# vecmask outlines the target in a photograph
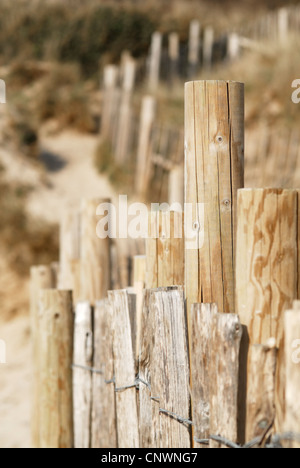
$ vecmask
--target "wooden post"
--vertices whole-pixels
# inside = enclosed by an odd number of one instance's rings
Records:
[[[51,289],[54,285],[52,271],[50,266],[33,266],[30,271],[30,308],[31,324],[32,346],[32,356],[34,368],[33,387],[32,410],[32,415],[31,419],[32,423],[31,429],[32,433],[32,448],[40,448],[40,435],[39,431],[40,427],[40,405],[38,404],[38,400],[40,392],[39,385],[40,387],[40,345],[39,340],[40,336],[39,323],[39,300],[40,292],[45,289]]]
[[[140,431],[140,448],[153,448],[152,437],[152,412],[151,389],[150,359],[152,343],[153,329],[153,325],[151,317],[149,305],[150,299],[150,290],[144,290],[141,331],[141,341],[139,357],[139,379],[145,383],[140,383],[139,398],[139,419],[140,423],[139,427]]]
[[[201,29],[199,20],[193,20],[190,24],[189,40],[188,51],[189,76],[191,79],[195,76],[198,70],[200,55],[200,35]]]
[[[59,285],[59,289],[63,289],[72,290],[74,302],[76,303],[79,297],[80,277],[80,215],[78,211],[72,210],[66,210],[61,221],[60,230],[60,262]]]
[[[184,169],[183,165],[178,165],[169,171],[169,205],[171,206],[177,204],[181,206],[181,210],[183,211],[184,203]]]
[[[74,410],[74,428],[75,448],[80,449],[87,449],[91,448],[91,421],[92,399],[92,377],[91,368],[93,364],[93,340],[92,317],[92,310],[89,302],[79,302],[76,306],[74,337],[74,367],[73,374]]]
[[[132,123],[132,114],[131,103],[132,95],[135,83],[136,67],[136,63],[133,58],[129,56],[124,63],[124,68],[123,85],[122,94],[119,111],[118,112],[118,131],[116,144],[115,157],[117,164],[121,165],[125,163],[129,155],[129,149],[130,137],[132,129],[131,125]]]
[[[288,8],[284,7],[278,10],[278,38],[280,43],[284,44],[287,40],[288,35],[289,31],[289,13]]]
[[[96,304],[94,315],[94,361],[93,386],[92,417],[92,448],[117,448],[116,416],[115,399],[114,373],[113,350],[113,317],[112,308],[108,300],[102,300]]]
[[[298,267],[297,244],[297,191],[277,189],[247,189],[239,191],[238,198],[237,260],[236,273],[236,311],[240,316],[242,324],[247,326],[250,344],[264,344],[273,336],[276,341],[276,345],[279,349],[276,391],[276,411],[277,415],[276,430],[282,430],[284,411],[284,378],[283,338],[283,312],[291,306],[293,301],[297,296],[297,271]]]
[[[150,53],[149,62],[149,88],[152,92],[157,90],[160,78],[160,68],[162,48],[162,34],[159,32],[155,32],[152,36]]]
[[[141,341],[142,316],[143,306],[143,301],[144,291],[146,279],[146,256],[140,256],[134,256],[133,273],[133,285],[134,291],[136,295],[136,321],[137,325],[136,348],[135,354],[136,360],[138,360],[140,351]]]
[[[228,35],[227,42],[227,56],[230,61],[233,61],[239,58],[240,54],[240,39],[237,33],[231,33]]]
[[[175,212],[167,212],[159,211],[157,212],[150,212],[149,219],[149,234],[146,243],[146,288],[151,289],[161,287],[167,287],[176,285],[180,286],[184,286],[184,245],[183,222],[183,213]]]
[[[118,91],[117,92],[118,79],[119,71],[117,66],[113,65],[108,65],[104,68],[103,85],[104,83],[103,98],[103,105],[101,117],[101,136],[104,141],[112,137],[113,120],[116,116]]]
[[[151,150],[152,152],[151,141],[152,132],[155,116],[156,102],[154,98],[150,96],[146,96],[143,98],[140,119],[140,124],[137,154],[137,163],[135,185],[136,193],[141,197],[145,196],[147,192],[151,176]]]
[[[192,306],[191,321],[191,341],[190,345],[191,349],[191,379],[193,383],[192,394],[192,406],[193,412],[194,434],[195,440],[208,440],[210,436],[210,398],[211,386],[210,377],[212,328],[213,320],[218,311],[215,304],[195,304]],[[195,442],[195,448],[206,448],[206,445]]]
[[[286,377],[286,406],[284,426],[285,432],[291,432],[300,435],[300,422],[299,418],[300,410],[299,392],[300,380],[300,309],[296,310],[290,310],[285,313],[284,327],[285,339],[285,355]],[[290,448],[300,448],[300,442],[299,441],[291,441],[286,445]]]
[[[180,51],[179,47],[180,45],[179,38],[179,34],[174,32],[170,34],[169,35],[168,51],[169,59],[169,67],[170,65],[169,72],[171,86],[178,78],[179,76],[179,63]]]
[[[183,289],[171,288],[164,290],[152,291],[150,297],[150,311],[153,329],[153,348],[150,355],[150,362],[152,405],[152,442],[154,448],[190,448],[190,427],[188,422],[184,424],[180,418],[190,421],[189,368],[187,330]]]
[[[109,291],[109,298],[113,307],[114,323],[114,340],[113,344],[115,372],[116,398],[117,423],[118,445],[119,448],[139,448],[139,429],[135,377],[135,365],[133,349],[133,331],[134,329],[133,318],[130,314],[130,304],[129,295],[125,289],[120,291]]]
[[[89,301],[93,306],[97,301],[105,298],[111,285],[110,250],[110,241],[109,237],[100,239],[96,231],[99,218],[97,215],[97,208],[102,204],[111,203],[108,199],[88,199],[82,201],[81,212],[81,253],[80,278],[81,282],[80,287],[80,301]]]
[[[247,417],[246,438],[247,442],[253,441],[256,437],[261,437],[263,441],[267,431],[271,429],[275,420],[275,393],[276,371],[277,350],[274,339],[270,339],[268,345],[251,345],[249,355],[248,370],[249,368],[248,377],[247,410]]]
[[[40,377],[39,398],[38,402],[40,413],[40,448],[73,448],[72,379],[73,323],[72,293],[70,291],[44,290],[40,292],[39,325],[40,336],[39,343],[40,365]]]
[[[209,374],[209,379],[211,383],[210,390],[210,434],[224,437],[233,442],[238,442],[238,399],[239,377],[239,365],[240,347],[242,335],[242,328],[238,316],[234,314],[218,314],[213,317],[212,330],[211,356]],[[210,443],[210,448],[219,448],[220,444],[212,440]]]
[[[186,84],[185,97],[185,199],[186,206],[185,221],[185,263],[185,276],[187,307],[189,315],[191,304],[199,302],[216,303],[220,312],[235,312],[234,293],[236,230],[236,209],[237,189],[243,187],[244,179],[244,87],[241,83],[217,81],[200,81]]]
[[[214,36],[214,32],[213,27],[209,26],[204,29],[203,44],[203,66],[206,70],[210,70],[212,66],[213,60],[213,56]]]

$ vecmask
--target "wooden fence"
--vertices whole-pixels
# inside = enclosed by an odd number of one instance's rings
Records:
[[[297,396],[300,380],[299,348],[300,338],[300,286],[299,189],[244,189],[244,91],[241,83],[211,81],[187,83],[185,94],[185,213],[152,212],[149,217],[149,230],[144,252],[136,242],[133,262],[124,261],[124,251],[115,240],[97,238],[96,230],[99,219],[97,206],[108,201],[99,199],[84,201],[79,212],[65,217],[61,231],[61,252],[58,285],[73,291],[73,317],[71,291],[58,289],[53,267],[33,267],[32,272],[31,307],[35,369],[34,386],[33,447],[73,448],[209,448],[231,447],[300,446],[300,411]],[[125,263],[127,284],[120,287],[114,278]],[[128,272],[130,263],[133,267],[132,275]],[[184,231],[184,238],[177,234]]]

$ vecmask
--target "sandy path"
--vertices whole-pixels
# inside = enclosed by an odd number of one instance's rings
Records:
[[[0,364],[0,448],[26,448],[30,447],[30,419],[31,397],[31,379],[32,371],[31,367],[30,334],[29,322],[28,317],[24,316],[15,318],[12,322],[0,323],[0,339],[5,341],[6,345],[6,365]]]
[[[50,221],[57,222],[60,220],[66,206],[80,206],[80,200],[84,197],[88,198],[95,197],[109,197],[114,198],[114,192],[112,188],[105,177],[98,174],[95,169],[93,159],[98,140],[95,136],[83,135],[68,131],[63,133],[56,137],[45,137],[42,141],[43,159],[47,166],[51,168],[47,175],[49,186],[43,186],[30,197],[28,206],[31,212]]]

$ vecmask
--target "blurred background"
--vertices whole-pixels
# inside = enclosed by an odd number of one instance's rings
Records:
[[[0,79],[5,80],[7,89],[7,104],[0,104],[0,308],[0,338],[7,344],[7,365],[0,365],[0,447],[28,447],[30,443],[30,334],[28,294],[30,266],[58,261],[59,251],[59,222],[65,207],[78,205],[82,197],[102,196],[116,198],[120,194],[153,202],[170,200],[170,171],[181,167],[183,159],[184,82],[191,79],[225,79],[245,82],[246,99],[246,185],[300,187],[300,171],[299,106],[291,102],[292,82],[299,77],[300,2],[273,0],[75,0],[0,0]],[[151,96],[155,103],[155,117],[151,132],[151,173],[142,194],[137,190],[135,180],[142,104],[145,96]],[[110,115],[111,123],[104,136],[103,115],[107,112],[109,83],[103,83],[110,69],[117,73],[114,83],[113,108]],[[131,125],[124,131],[129,136],[119,142],[122,120],[126,121],[129,114]],[[134,78],[126,78],[126,65],[134,62]],[[160,51],[158,70],[152,65],[157,43]]]

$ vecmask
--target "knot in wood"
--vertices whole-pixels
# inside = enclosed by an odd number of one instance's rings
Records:
[[[196,220],[193,224],[193,230],[196,231],[200,231],[200,223],[197,221]]]
[[[222,142],[223,144],[223,137],[220,135],[219,134],[216,138],[217,143],[221,144]]]

